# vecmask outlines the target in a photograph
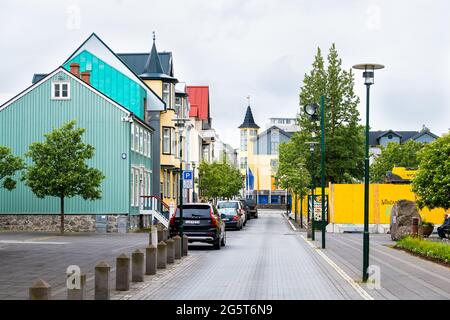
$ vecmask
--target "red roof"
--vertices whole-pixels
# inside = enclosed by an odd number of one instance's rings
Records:
[[[189,117],[194,117],[198,118],[202,120],[208,120],[209,116],[209,86],[187,86],[187,91],[189,98],[190,108]]]

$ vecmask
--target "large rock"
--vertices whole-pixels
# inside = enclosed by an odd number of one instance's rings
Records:
[[[412,234],[412,221],[415,216],[419,219],[419,226],[421,221],[421,217],[418,209],[415,202],[407,200],[398,200],[394,205],[391,211],[390,230],[391,238],[395,241],[399,240],[405,236]]]

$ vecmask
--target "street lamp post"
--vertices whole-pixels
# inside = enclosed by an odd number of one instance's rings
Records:
[[[311,230],[312,228],[311,239],[315,240],[314,218],[314,192],[315,186],[314,179],[312,176],[311,183],[311,191],[312,205],[312,209],[310,214],[308,217],[308,224],[311,223]],[[315,142],[311,141],[312,142],[305,142],[305,144],[308,144],[310,148],[311,168],[311,173],[315,172],[314,171],[314,160],[313,158],[315,146],[319,142]],[[309,208],[309,200],[308,203],[308,212],[310,211]]]
[[[365,138],[365,161],[364,168],[365,166],[364,187],[364,223],[363,246],[363,282],[367,281],[368,277],[369,257],[369,107],[370,85],[374,84],[374,70],[381,69],[385,66],[378,64],[359,64],[352,67],[355,69],[364,70],[363,75],[365,79],[366,91],[366,115]]]
[[[175,126],[178,127],[179,131],[179,155],[180,159],[179,178],[179,201],[178,208],[179,206],[180,217],[179,234],[181,238],[181,246],[183,249],[183,234],[184,234],[183,230],[184,226],[183,215],[183,163],[183,148],[182,141],[183,141],[182,137],[183,129],[185,125],[186,122],[190,120],[191,119],[178,118],[178,117],[174,119],[173,120],[171,120],[176,122]],[[175,215],[176,213],[176,208],[175,210]]]
[[[192,195],[194,204],[196,202],[195,193],[195,169],[196,165],[194,161],[192,164],[193,172],[193,193]]]
[[[325,97],[321,95],[320,100],[320,110],[321,114],[320,118],[321,134],[321,208],[322,216],[321,214],[322,232],[322,248],[325,249],[325,234],[326,230],[325,207]],[[316,113],[319,107],[317,104],[313,103],[305,106],[304,109],[305,113],[309,115],[312,121],[316,121],[318,117]],[[315,240],[314,221],[314,215],[312,215],[313,219],[313,229],[312,239]],[[313,209],[314,212],[314,194],[312,197]],[[314,178],[312,175],[312,181]]]

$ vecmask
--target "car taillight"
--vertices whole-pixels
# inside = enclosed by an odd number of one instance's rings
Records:
[[[212,207],[210,210],[210,215],[211,223],[213,227],[217,227],[218,225],[218,223],[215,217],[214,218]]]
[[[175,223],[176,211],[176,209],[175,209],[173,214],[170,219],[169,223],[172,227]]]
[[[238,221],[239,220],[239,216],[235,215],[237,216],[233,216],[232,220],[234,221]]]

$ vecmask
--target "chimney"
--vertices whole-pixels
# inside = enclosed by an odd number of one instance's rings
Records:
[[[90,71],[84,71],[86,72],[81,72],[81,79],[88,84],[90,84]]]
[[[80,67],[78,63],[71,63],[70,66],[70,72],[78,78],[80,77]]]

